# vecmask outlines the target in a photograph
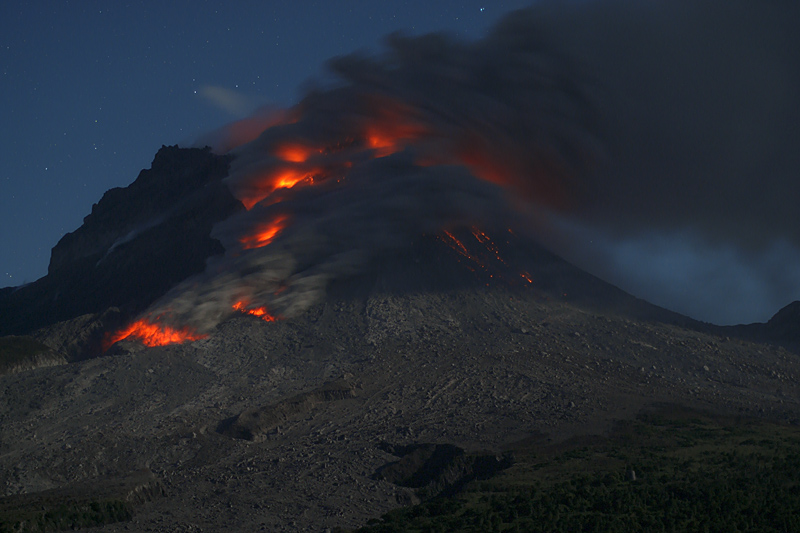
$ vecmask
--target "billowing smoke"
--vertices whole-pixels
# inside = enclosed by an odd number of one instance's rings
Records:
[[[230,135],[216,149],[236,154],[227,184],[247,210],[217,225],[213,234],[225,245],[226,255],[211,261],[205,274],[179,285],[154,307],[149,317],[205,331],[237,310],[291,317],[321,298],[329,281],[361,271],[377,254],[404,247],[418,235],[460,226],[511,227],[531,233],[574,262],[639,295],[701,319],[722,322],[766,318],[782,304],[800,295],[800,280],[788,263],[800,258],[800,211],[796,208],[800,162],[800,68],[799,7],[789,0],[544,2],[508,16],[485,39],[466,43],[441,35],[388,37],[386,52],[379,56],[354,55],[335,59],[329,64],[337,80],[313,91],[294,108],[248,124],[262,124],[257,139],[252,131],[235,141]]]
[[[557,223],[563,232],[547,236],[557,250],[576,263],[638,295],[694,317],[720,323],[766,320],[780,307],[800,297],[797,261],[800,256],[800,126],[800,34],[794,30],[800,22],[800,3],[788,1],[684,1],[587,2],[573,9],[547,8],[549,19],[531,10],[527,15],[539,34],[591,71],[602,89],[603,137],[609,156],[601,171],[589,176],[590,203]]]

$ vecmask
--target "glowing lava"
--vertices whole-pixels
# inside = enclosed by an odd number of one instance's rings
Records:
[[[234,310],[240,311],[240,312],[253,315],[258,317],[265,321],[270,322],[276,321],[278,319],[267,311],[266,307],[248,308],[246,302],[242,301],[238,301],[232,306]]]
[[[290,167],[284,167],[262,176],[254,186],[252,191],[247,195],[239,199],[248,210],[277,190],[283,188],[291,188],[302,182],[309,184],[313,184],[315,175],[322,170],[318,168],[307,169]]]
[[[256,227],[254,233],[242,237],[240,241],[244,249],[250,249],[262,247],[270,244],[279,233],[286,227],[289,217],[286,215],[279,215],[272,220]]]
[[[460,255],[468,259],[484,270],[487,270],[486,265],[478,258],[471,254],[469,250],[464,243],[449,231],[445,230],[443,232],[447,239],[440,236],[440,239],[448,245],[452,249]]]
[[[439,239],[456,252],[493,277],[501,272],[495,268],[491,268],[486,264],[493,259],[497,262],[495,266],[509,267],[508,263],[502,257],[499,248],[487,233],[473,226],[471,233],[476,240],[484,247],[487,253],[476,253],[471,251],[464,242],[449,231],[443,230],[443,235],[439,235]],[[519,273],[519,276],[530,284],[534,283],[529,272],[524,271]],[[469,267],[474,272],[475,268]],[[514,233],[509,229],[509,233]]]
[[[113,334],[107,334],[103,341],[103,350],[105,351],[117,342],[131,337],[136,339],[143,344],[150,347],[180,343],[202,339],[208,336],[199,334],[187,327],[179,328],[175,328],[150,322],[145,319],[141,319],[134,322],[125,328]]]
[[[472,232],[473,236],[481,243],[485,246],[488,251],[493,254],[498,261],[507,266],[507,264],[503,258],[501,257],[499,248],[497,246],[487,234],[477,228],[473,227]]]
[[[295,143],[288,143],[277,147],[274,152],[277,157],[287,162],[302,163],[306,161],[312,153],[316,152],[319,153],[320,151],[304,145]]]

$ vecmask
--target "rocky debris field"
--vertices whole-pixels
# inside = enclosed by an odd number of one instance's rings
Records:
[[[131,519],[102,526],[92,531],[316,531],[358,527],[392,509],[419,501],[416,491],[381,473],[402,459],[397,451],[411,445],[451,445],[468,454],[497,457],[532,438],[554,443],[576,435],[604,434],[615,420],[626,419],[655,403],[674,403],[732,415],[755,416],[796,425],[800,419],[799,355],[784,348],[737,338],[734,330],[691,328],[636,318],[553,299],[535,291],[493,287],[484,289],[397,293],[374,291],[362,297],[333,297],[294,319],[267,323],[255,317],[240,317],[221,324],[208,338],[187,344],[148,348],[133,342],[119,342],[104,356],[0,375],[0,503],[73,493],[122,500],[132,509]],[[53,332],[73,331],[65,323],[36,334],[54,349],[70,344]],[[135,475],[153,476],[150,488],[133,497],[129,486],[119,482]]]

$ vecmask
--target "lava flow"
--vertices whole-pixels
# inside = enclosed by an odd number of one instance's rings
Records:
[[[439,239],[458,254],[467,259],[482,270],[489,274],[489,278],[501,272],[501,268],[510,266],[501,256],[499,248],[487,233],[475,227],[470,230],[472,235],[485,249],[485,252],[476,253],[471,251],[464,242],[449,231],[445,230],[439,235]],[[529,272],[523,271],[518,274],[522,279],[531,284],[534,283]],[[490,268],[487,260],[493,260],[499,263],[498,268]],[[468,267],[474,272],[474,268]]]
[[[252,191],[247,195],[240,199],[244,205],[246,209],[250,210],[258,203],[268,197],[278,189],[291,188],[302,182],[308,184],[313,184],[315,175],[320,173],[321,169],[317,168],[308,169],[300,168],[279,168],[274,171],[266,174],[256,183]]]
[[[243,301],[238,301],[231,307],[235,310],[258,317],[265,321],[270,322],[276,321],[278,319],[269,313],[265,307],[248,308],[247,306],[248,304]]]
[[[254,232],[245,236],[240,239],[243,249],[251,249],[265,246],[271,243],[280,233],[286,227],[289,217],[286,215],[279,215],[272,220],[257,226]]]
[[[208,336],[199,334],[187,327],[181,328],[174,328],[164,325],[150,322],[145,319],[140,319],[127,326],[127,327],[112,334],[107,334],[103,341],[103,350],[105,351],[117,342],[131,337],[136,339],[143,344],[150,347],[166,345],[198,340]]]

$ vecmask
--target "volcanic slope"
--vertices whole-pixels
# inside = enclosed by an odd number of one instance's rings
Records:
[[[148,348],[129,340],[120,341],[102,357],[0,376],[0,466],[1,506],[21,499],[33,507],[56,494],[79,494],[99,500],[122,501],[132,509],[131,521],[107,524],[94,531],[322,531],[338,527],[357,527],[391,509],[417,501],[416,493],[374,474],[399,458],[392,454],[400,446],[428,443],[457,445],[468,452],[501,453],[533,438],[554,442],[576,435],[603,434],[615,420],[629,418],[653,403],[676,403],[736,415],[753,415],[787,422],[800,418],[797,356],[782,348],[720,336],[694,322],[635,299],[513,235],[493,238],[495,252],[469,228],[451,235],[425,235],[407,249],[374,262],[367,272],[331,283],[325,299],[294,318],[270,322],[246,315],[220,323],[207,338],[185,344]],[[75,328],[62,324],[38,331],[39,339],[61,339]],[[502,266],[489,271],[478,264],[499,254]],[[131,490],[130,479],[145,479]]]

